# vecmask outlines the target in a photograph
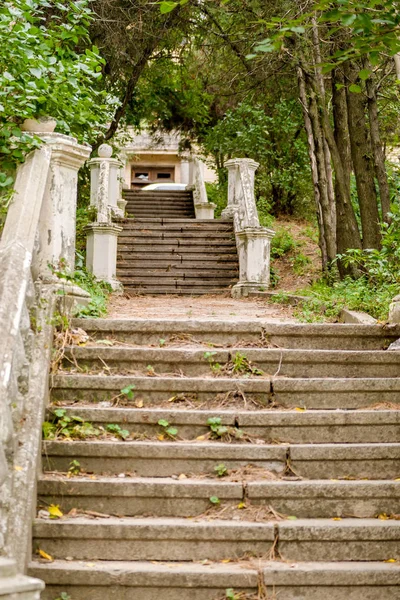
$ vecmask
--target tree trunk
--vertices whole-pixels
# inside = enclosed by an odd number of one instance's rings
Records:
[[[336,242],[336,208],[331,159],[331,155],[327,141],[323,134],[323,148],[325,163],[325,169],[327,181],[327,191],[329,206],[329,211],[325,218],[329,220],[328,230],[334,231],[334,237],[335,251],[337,251]],[[317,20],[315,15],[312,20],[312,32],[313,54],[315,78],[316,85],[315,85],[321,105],[326,106],[326,94],[324,78],[322,71],[322,61],[320,43]]]
[[[330,201],[326,167],[325,146],[325,138],[319,118],[318,104],[315,92],[310,90],[309,114],[312,126],[317,164],[321,204],[327,252],[328,268],[336,256],[336,236],[335,225],[332,218],[332,209]]]
[[[371,142],[375,165],[375,172],[378,182],[380,197],[382,212],[382,217],[385,222],[389,223],[390,219],[388,215],[390,212],[390,192],[386,169],[384,152],[380,134],[378,110],[377,97],[377,91],[375,79],[371,66],[368,60],[364,59],[364,68],[371,71],[370,77],[366,80],[367,100],[370,129]]]
[[[319,232],[319,244],[321,252],[322,264],[322,270],[326,273],[328,264],[326,244],[325,235],[320,198],[319,181],[314,139],[312,126],[309,114],[305,80],[302,68],[298,65],[297,70],[299,93],[299,97],[302,105],[305,127],[307,135],[308,147],[313,185],[315,206]]]
[[[371,149],[367,135],[365,107],[365,96],[361,93],[350,91],[349,87],[353,84],[360,85],[360,81],[358,77],[358,68],[353,64],[347,62],[344,67],[348,85],[346,89],[348,112],[348,124],[352,159],[356,181],[362,228],[362,244],[364,249],[373,248],[379,249],[381,244],[380,223],[374,177],[374,167],[371,155]]]
[[[338,254],[342,254],[352,248],[361,249],[362,246],[360,234],[351,200],[350,186],[351,166],[351,154],[348,127],[346,92],[344,85],[344,74],[340,67],[332,70],[332,97],[334,128],[334,135],[338,153],[342,166],[343,171],[342,180],[342,185],[340,185],[338,175],[335,181],[335,191],[337,218],[337,246]],[[338,266],[340,277],[343,278],[348,275],[355,277],[358,273],[356,269],[351,266],[345,267],[339,259]]]

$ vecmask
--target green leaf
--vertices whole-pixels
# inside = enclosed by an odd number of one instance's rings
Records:
[[[171,12],[178,6],[178,2],[170,1],[171,0],[166,0],[161,2],[160,6],[160,10],[161,14],[166,14]]]
[[[352,84],[351,86],[350,84],[349,90],[350,92],[359,94],[360,93],[362,92],[362,88],[358,85],[356,84]]]
[[[211,496],[209,499],[210,502],[215,505],[219,505],[220,503],[220,499],[216,496]]]
[[[370,76],[371,75],[371,71],[367,69],[362,69],[359,73],[359,78],[363,81],[367,80]]]
[[[160,426],[165,428],[169,426],[169,422],[168,421],[164,419],[160,419],[158,422],[158,426],[159,424]]]

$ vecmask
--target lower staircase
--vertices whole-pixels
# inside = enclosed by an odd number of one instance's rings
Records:
[[[43,449],[43,471],[38,483],[38,514],[33,527],[33,559],[29,572],[47,583],[42,599],[87,600],[398,600],[400,587],[400,417],[400,353],[385,350],[400,334],[399,329],[376,326],[177,320],[88,320],[77,320],[73,327],[84,329],[90,338],[78,331],[74,345],[65,348],[58,373],[52,376],[50,412]]]
[[[128,202],[126,210],[129,218],[122,223],[123,229],[118,240],[117,277],[124,286],[124,291],[127,295],[144,294],[179,294],[189,295],[216,294],[226,292],[238,281],[238,259],[232,221],[222,220],[196,220],[194,216],[193,197],[192,192],[150,192],[133,190],[125,193],[125,198]]]

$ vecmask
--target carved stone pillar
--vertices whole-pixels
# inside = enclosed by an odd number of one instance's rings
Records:
[[[39,135],[51,149],[51,155],[50,168],[41,210],[38,234],[39,243],[34,261],[33,271],[36,278],[39,274],[45,279],[53,279],[48,265],[61,266],[67,270],[73,271],[75,267],[76,206],[77,202],[77,185],[78,171],[90,155],[91,149],[88,145],[80,145],[74,138],[56,133]]]

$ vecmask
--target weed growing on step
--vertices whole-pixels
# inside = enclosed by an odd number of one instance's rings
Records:
[[[237,352],[233,358],[231,363],[227,365],[227,369],[231,371],[234,374],[248,374],[255,375],[259,376],[265,374],[261,370],[254,366],[252,364],[248,359],[244,353]]]
[[[112,291],[111,285],[103,281],[98,281],[91,273],[87,272],[83,265],[84,261],[83,255],[77,253],[76,263],[76,267],[74,271],[69,271],[65,259],[61,259],[58,264],[48,264],[49,268],[54,275],[62,282],[68,285],[75,284],[90,294],[91,298],[87,306],[81,307],[75,316],[85,318],[97,318],[103,316],[107,313],[107,305],[108,297]]]
[[[217,475],[220,478],[228,475],[228,470],[224,463],[220,463],[222,464],[219,464],[214,467],[214,471]]]
[[[215,363],[214,357],[217,353],[214,351],[206,351],[203,355],[204,359],[207,360],[211,369],[213,373],[218,373],[220,372],[222,368],[220,364],[216,362]]]
[[[222,421],[220,417],[210,417],[207,421],[207,425],[210,429],[212,439],[218,439],[226,441],[237,440],[245,440],[249,442],[250,436],[244,436],[244,432],[241,429],[234,427],[222,425]]]
[[[120,393],[112,398],[111,401],[115,407],[116,406],[118,405],[121,398],[125,399],[127,401],[133,401],[134,399],[134,391],[132,391],[136,388],[135,384],[131,384],[127,386],[126,386],[120,390]]]
[[[211,496],[209,499],[210,503],[216,506],[220,505],[221,501],[220,501],[219,497],[215,496]]]
[[[106,427],[106,431],[114,435],[114,436],[123,440],[125,440],[130,436],[130,432],[126,429],[122,429],[118,424],[108,424]]]
[[[168,421],[164,419],[159,419],[158,424],[162,429],[162,431],[158,438],[161,441],[167,437],[167,438],[172,439],[176,439],[176,437],[178,433],[178,429],[174,427],[170,426],[169,422]]]
[[[68,476],[70,477],[79,475],[81,471],[81,466],[78,460],[74,459],[69,463]]]
[[[147,376],[154,377],[156,376],[156,373],[154,367],[151,365],[147,365],[146,370],[146,372]]]
[[[42,426],[43,436],[45,440],[54,440],[59,438],[82,439],[90,437],[97,437],[101,435],[102,431],[80,417],[75,415],[68,416],[66,409],[55,409],[53,412],[53,419],[50,421],[45,421]]]
[[[65,592],[61,592],[60,596],[54,600],[72,600],[71,596],[67,593]]]

